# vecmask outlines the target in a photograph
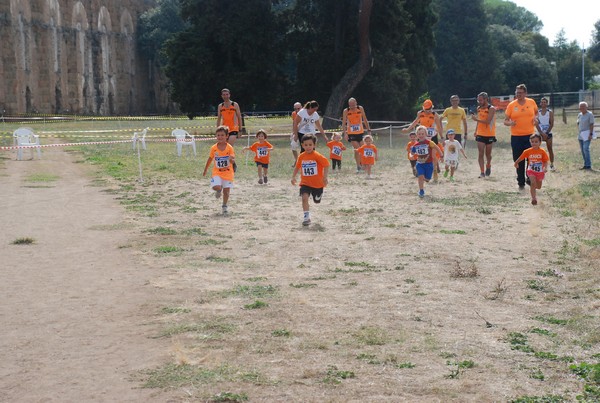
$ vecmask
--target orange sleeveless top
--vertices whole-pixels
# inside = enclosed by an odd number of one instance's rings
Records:
[[[223,102],[220,106],[220,108],[222,119],[222,124],[228,127],[230,132],[235,132],[239,131],[239,125],[235,123],[236,115],[235,103],[232,101],[229,107],[226,107]]]

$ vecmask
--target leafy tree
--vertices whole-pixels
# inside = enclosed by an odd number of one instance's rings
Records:
[[[543,24],[536,15],[523,7],[517,5],[511,1],[499,0],[484,0],[484,5],[487,17],[490,24],[504,25],[519,32],[538,32],[543,28]],[[546,3],[541,3],[541,7],[546,7]]]
[[[174,34],[184,29],[185,25],[179,13],[180,9],[180,0],[158,0],[156,7],[152,8],[141,14],[138,23],[138,45],[142,53],[151,60],[156,60],[162,65],[166,64],[166,58],[160,51],[166,41]]]
[[[285,81],[278,68],[282,60],[281,53],[282,37],[270,0],[247,0],[243,2],[231,2],[215,0],[181,0],[181,14],[188,25],[186,29],[176,34],[168,40],[165,47],[168,58],[166,73],[171,82],[171,91],[173,100],[178,102],[183,111],[190,115],[213,110],[219,101],[220,89],[226,87],[232,90],[232,98],[241,104],[243,111],[258,108],[272,109],[276,106]]]
[[[511,57],[504,62],[503,70],[505,75],[506,82],[513,86],[519,83],[526,83],[530,92],[535,93],[551,92],[556,87],[557,77],[556,71],[550,63],[545,59],[537,57],[530,53],[514,53]]]
[[[588,54],[591,60],[596,62],[600,62],[600,19],[594,25],[594,30],[592,36],[592,42],[588,50]]]
[[[472,96],[483,90],[492,91],[499,90],[498,79],[501,73],[498,69],[499,65],[498,53],[493,45],[494,41],[486,29],[486,22],[487,18],[483,7],[483,0],[435,0],[435,9],[439,16],[439,20],[435,26],[436,45],[434,49],[434,53],[438,70],[429,78],[430,92],[437,104],[446,103],[450,96],[455,93]]]

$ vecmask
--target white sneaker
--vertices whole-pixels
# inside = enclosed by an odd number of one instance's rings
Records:
[[[307,226],[311,224],[311,222],[310,218],[305,218],[302,223],[303,226]]]
[[[554,172],[555,170],[555,168],[553,164],[551,164],[550,167],[550,171]]]
[[[227,205],[223,205],[222,208],[222,213],[225,215],[229,214],[228,213],[228,207]]]

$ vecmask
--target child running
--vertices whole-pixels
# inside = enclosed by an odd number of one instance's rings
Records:
[[[427,138],[428,135],[426,126],[420,125],[416,131],[418,142],[412,147],[411,152],[417,155],[417,160],[416,167],[419,190],[419,197],[422,198],[425,196],[424,183],[429,181],[432,177],[434,169],[433,159],[434,161],[434,154],[441,155],[442,153],[440,148],[432,141]]]
[[[366,135],[362,138],[365,144],[354,150],[360,157],[360,162],[362,166],[365,170],[367,175],[367,179],[372,179],[371,170],[372,172],[372,167],[378,159],[378,154],[377,147],[373,143],[373,137],[370,135]]]
[[[299,170],[301,174],[300,187],[300,195],[302,198],[302,204],[304,215],[302,225],[307,226],[311,224],[309,205],[309,198],[312,194],[313,202],[317,204],[321,202],[324,187],[328,184],[328,168],[330,164],[327,158],[326,158],[315,150],[317,140],[315,135],[311,134],[305,134],[302,139],[302,147],[305,151],[301,153],[298,157],[291,181],[292,185],[296,185],[296,176]]]
[[[270,159],[270,151],[274,148],[267,140],[266,142],[267,135],[264,130],[260,129],[256,134],[257,142],[253,143],[250,147],[244,147],[242,151],[252,151],[255,155],[254,160],[256,164],[258,172],[258,184],[268,184],[268,170]]]
[[[537,205],[536,191],[542,187],[542,183],[548,168],[549,157],[546,151],[540,147],[542,140],[541,135],[537,134],[530,135],[530,143],[532,147],[525,150],[518,159],[514,163],[515,168],[517,168],[520,162],[526,159],[528,164],[526,172],[527,178],[526,183],[530,185],[531,201],[531,205]]]
[[[235,161],[235,153],[233,147],[227,142],[228,130],[228,126],[219,126],[216,130],[216,135],[217,143],[212,146],[204,169],[203,176],[206,176],[208,168],[214,159],[214,164],[212,172],[211,185],[212,189],[215,190],[215,197],[218,199],[223,197],[222,210],[223,216],[228,214],[228,204],[230,190],[233,186],[234,175],[233,164]]]
[[[416,134],[413,130],[409,135],[409,141],[406,146],[407,156],[408,159],[411,165],[412,171],[414,176],[417,177],[416,165],[417,159],[417,155],[416,155],[411,152],[412,146],[413,146],[418,143]]]
[[[449,129],[446,134],[447,138],[444,143],[444,158],[445,168],[444,177],[448,177],[449,170],[450,172],[450,181],[453,182],[454,180],[454,175],[455,171],[458,166],[459,158],[459,150],[467,160],[467,157],[461,144],[458,140],[455,139],[455,132],[453,129]]]
[[[341,170],[342,156],[342,151],[347,149],[346,148],[341,141],[342,137],[340,133],[334,133],[330,141],[326,143],[327,146],[330,150],[330,155],[332,170],[333,172],[338,166],[338,170]]]

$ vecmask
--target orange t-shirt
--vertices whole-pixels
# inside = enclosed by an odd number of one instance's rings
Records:
[[[330,148],[330,159],[341,160],[342,160],[342,151],[347,149],[346,148],[342,142],[333,140],[326,143],[327,147]]]
[[[353,112],[351,109],[347,109],[347,134],[351,135],[364,134],[363,118],[363,114],[361,109],[358,107]]]
[[[324,175],[324,168],[330,166],[329,160],[317,151],[313,151],[312,153],[302,152],[298,157],[296,165],[300,172],[301,177],[300,186],[308,186],[314,188],[324,188],[325,186],[323,179]]]
[[[224,151],[218,150],[218,144],[213,145],[210,150],[210,158],[212,158],[214,162],[212,173],[212,176],[220,176],[223,180],[234,181],[234,176],[233,165],[230,157],[235,157],[235,153],[233,147],[227,143]]]
[[[236,115],[235,102],[231,101],[229,107],[226,107],[223,102],[219,106],[222,118],[222,124],[228,127],[230,132],[236,131],[235,132],[239,131],[239,121],[236,125]]]
[[[361,165],[375,165],[375,155],[377,154],[377,150],[376,146],[372,144],[370,145],[365,144],[357,149],[358,154],[359,153]]]
[[[543,172],[543,164],[549,160],[549,157],[547,153],[544,149],[540,148],[536,150],[532,148],[528,148],[521,154],[520,158],[527,159],[528,163],[528,169],[529,169],[535,172]]]
[[[538,108],[536,102],[529,98],[525,98],[525,105],[520,105],[517,99],[509,103],[505,111],[505,115],[516,123],[514,126],[510,126],[511,134],[513,136],[530,136],[536,132],[535,124],[535,120],[538,114]]]
[[[269,164],[270,160],[270,149],[274,147],[268,142],[264,141],[263,143],[257,142],[254,143],[248,148],[255,153],[254,161],[265,164]]]
[[[494,117],[490,123],[486,124],[479,122],[477,122],[476,126],[475,135],[485,137],[495,137],[496,133],[495,120],[495,114]],[[488,121],[489,112],[491,105],[489,105],[486,107],[479,106],[477,109],[477,119]]]
[[[412,141],[409,141],[407,144],[406,148],[407,154],[407,158],[410,160],[415,161],[418,159],[417,155],[413,154],[411,151],[412,146],[416,145],[419,142],[416,140]]]

